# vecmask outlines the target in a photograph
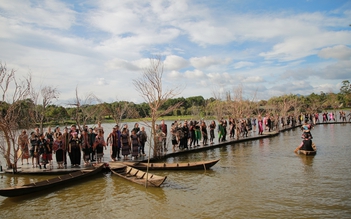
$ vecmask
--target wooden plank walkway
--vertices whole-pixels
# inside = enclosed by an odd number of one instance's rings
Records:
[[[168,149],[168,151],[163,152],[159,158],[150,157],[150,161],[154,162],[158,160],[163,159],[170,157],[180,156],[187,153],[194,153],[215,148],[226,146],[232,144],[249,141],[272,137],[279,135],[280,132],[283,132],[301,127],[301,125],[297,125],[294,127],[281,128],[280,130],[268,132],[267,131],[263,132],[263,135],[258,135],[258,132],[251,132],[248,137],[241,137],[238,139],[228,139],[227,141],[219,142],[213,144],[209,144],[205,146],[201,145],[198,147],[193,147],[188,149],[172,151],[172,149]],[[55,162],[54,163],[54,168],[49,169],[47,165],[47,169],[39,169],[39,167],[33,168],[31,164],[27,165],[28,164],[21,165],[19,160],[18,171],[19,174],[24,174],[61,175],[77,171],[78,170],[84,169],[88,168],[83,165],[79,167],[71,167],[69,162],[66,169],[57,169]],[[148,157],[147,156],[143,156],[136,159],[130,159],[130,155],[128,160],[120,159],[116,161],[111,161],[110,154],[106,152],[102,161],[106,163],[110,162],[112,166],[113,165],[117,165],[119,163],[127,161],[138,162],[146,162]],[[318,123],[315,125],[346,124],[350,124],[350,122],[330,122],[326,123]],[[8,173],[12,173],[12,169],[5,169],[4,172]],[[95,162],[91,163],[95,165]]]

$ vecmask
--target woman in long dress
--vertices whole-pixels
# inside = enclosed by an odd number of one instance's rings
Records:
[[[261,116],[259,116],[258,119],[258,123],[259,133],[257,134],[262,135],[263,133],[263,122]]]
[[[57,136],[56,137],[53,144],[53,149],[56,157],[56,161],[58,165],[58,169],[62,169],[64,168],[63,164],[64,160],[64,156],[63,158],[64,152],[63,147],[64,147],[62,139],[62,135],[63,134],[59,133],[55,135]]]
[[[130,153],[130,143],[131,145],[130,139],[127,133],[127,129],[125,128],[123,128],[121,136],[122,153],[122,157],[123,155],[124,159],[127,159],[127,157]]]
[[[132,158],[133,156],[135,160],[138,156],[139,152],[139,147],[140,143],[139,138],[136,133],[136,130],[133,129],[131,133],[130,139],[131,137],[132,153]]]
[[[28,159],[30,157],[29,152],[29,138],[25,130],[24,129],[18,139],[18,143],[20,147],[21,151],[21,156],[22,166],[23,164],[23,160],[25,159],[27,160],[27,164],[29,164]]]

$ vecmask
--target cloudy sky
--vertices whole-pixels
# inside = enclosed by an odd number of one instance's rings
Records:
[[[59,104],[63,104],[75,97],[75,88],[78,87],[79,96],[83,96],[92,92],[103,101],[108,102],[119,100],[132,101],[138,103],[143,101],[133,85],[132,81],[140,76],[145,68],[149,66],[149,58],[155,55],[162,55],[165,64],[164,77],[164,89],[179,86],[183,88],[180,96],[186,97],[201,95],[208,99],[215,93],[230,91],[242,86],[245,97],[250,98],[265,99],[284,94],[298,94],[307,95],[313,92],[339,92],[342,80],[351,80],[351,2],[347,0],[300,0],[292,1],[270,0],[154,0],[120,0],[116,1],[82,0],[75,1],[53,0],[13,0],[0,2],[0,61],[16,71],[18,76],[24,76],[31,72],[36,89],[42,86],[51,86],[57,88],[60,93]]]

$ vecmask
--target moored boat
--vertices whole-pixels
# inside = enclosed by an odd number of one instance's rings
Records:
[[[28,194],[42,191],[46,189],[53,188],[57,186],[65,186],[69,185],[70,182],[76,181],[96,174],[100,172],[101,172],[104,167],[104,166],[103,162],[94,167],[89,168],[87,169],[81,170],[67,174],[53,178],[41,181],[23,185],[22,186],[18,186],[0,189],[0,195],[3,196],[8,197],[12,197],[24,195]]]
[[[166,179],[168,177],[164,176],[159,176],[151,173],[147,173],[132,167],[128,166],[122,166],[124,167],[116,168],[110,167],[112,173],[125,179],[130,181],[141,185],[145,185],[147,181],[147,186],[157,187],[161,186]]]
[[[316,155],[316,151],[309,151],[303,150],[299,150],[299,153],[302,154],[309,156],[310,155]]]
[[[133,162],[123,162],[123,164],[142,170],[146,170],[148,166],[149,170],[205,170],[209,169],[216,164],[219,160],[218,158],[217,160],[203,161],[192,162],[176,163],[153,163]],[[109,164],[112,165],[113,167],[113,164]]]

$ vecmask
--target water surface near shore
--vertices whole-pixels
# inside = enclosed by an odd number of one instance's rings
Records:
[[[351,178],[350,169],[351,145],[350,140],[351,124],[329,124],[327,125],[317,125],[312,132],[318,151],[316,157],[307,157],[294,154],[293,151],[300,142],[301,132],[297,129],[284,132],[274,137],[234,144],[195,153],[184,154],[180,156],[168,158],[168,162],[184,162],[198,160],[222,159],[211,170],[203,171],[153,171],[159,175],[168,175],[167,179],[161,188],[146,188],[109,174],[101,174],[90,180],[59,190],[16,198],[10,198],[0,197],[0,206],[1,218],[46,218],[50,216],[68,218],[143,218],[147,217],[160,218],[330,218],[351,218]],[[16,176],[5,174],[0,180],[0,186],[25,182],[41,179],[50,178],[50,176]]]

